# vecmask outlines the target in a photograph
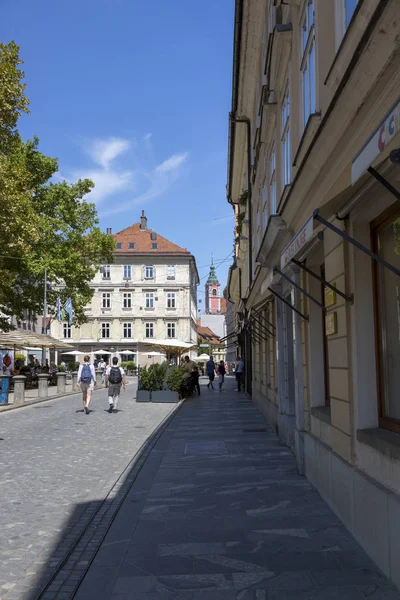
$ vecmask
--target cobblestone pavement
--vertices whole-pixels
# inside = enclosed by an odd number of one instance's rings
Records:
[[[371,561],[307,480],[297,473],[294,456],[278,440],[254,405],[242,394],[234,392],[232,380],[227,382],[228,392],[209,391],[203,385],[201,397],[186,401],[170,421],[150,452],[144,465],[126,498],[76,595],[76,600],[400,600],[400,595]],[[45,598],[69,598],[49,595]]]
[[[130,474],[124,472],[131,460],[155,429],[177,405],[167,404],[136,404],[134,400],[136,385],[131,383],[121,396],[118,414],[109,414],[106,390],[99,390],[94,393],[89,416],[83,413],[80,394],[2,413],[0,419],[0,600],[35,597],[35,586],[56,570],[81,534],[86,524],[94,517],[95,536],[89,541],[92,554],[102,537],[98,526],[115,510],[123,497],[123,487]],[[113,487],[106,502],[102,502]],[[77,583],[76,566],[72,565],[75,569],[74,575]],[[75,561],[81,558],[76,555],[72,557]]]

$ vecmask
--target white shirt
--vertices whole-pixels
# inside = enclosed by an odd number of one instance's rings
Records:
[[[98,368],[102,369],[103,370],[105,369],[106,365],[107,364],[103,361],[105,360],[101,360],[98,364]]]
[[[88,364],[89,363],[84,363],[79,365],[77,382],[80,383],[84,364]],[[93,365],[89,364],[91,371],[92,379],[94,383],[96,380],[96,378],[95,369]]]

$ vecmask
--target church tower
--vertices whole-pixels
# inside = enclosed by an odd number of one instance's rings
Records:
[[[205,287],[205,310],[206,314],[220,314],[221,307],[220,300],[220,285],[215,272],[215,267],[212,259],[209,276],[206,282]]]

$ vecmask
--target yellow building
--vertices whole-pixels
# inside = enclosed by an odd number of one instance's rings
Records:
[[[383,571],[400,585],[400,290],[400,6],[398,0],[236,0],[232,102],[230,121],[227,199],[233,205],[237,220],[236,257],[229,274],[228,297],[235,302],[235,326],[246,367],[246,388],[284,442],[295,451],[300,472],[304,472]]]

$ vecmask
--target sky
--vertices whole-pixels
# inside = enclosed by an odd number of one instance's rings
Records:
[[[72,182],[87,176],[97,184],[88,198],[96,203],[102,230],[111,227],[114,233],[139,220],[143,208],[148,218],[148,227],[194,254],[200,274],[199,298],[204,306],[204,286],[213,254],[222,291],[225,284],[233,250],[233,212],[226,199],[228,124],[231,96],[234,0],[172,0],[70,0],[63,2],[52,0],[1,0],[0,39],[4,42],[14,41],[19,45],[30,102],[30,115],[21,117],[19,129],[24,139],[39,136],[41,152],[59,159],[58,179]]]

